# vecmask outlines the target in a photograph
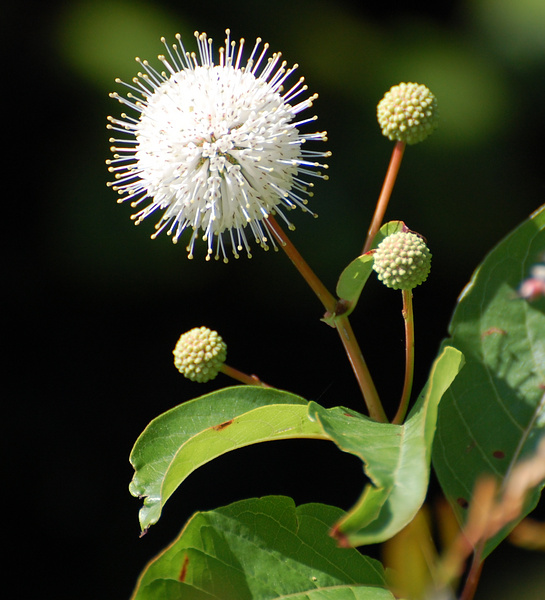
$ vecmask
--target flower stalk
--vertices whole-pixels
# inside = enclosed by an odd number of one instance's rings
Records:
[[[387,171],[371,223],[362,252],[363,255],[370,250],[375,236],[382,224],[384,217],[393,189],[401,164],[405,149],[406,143],[398,140],[395,144]]]
[[[272,387],[267,384],[259,379],[256,375],[249,375],[224,363],[219,369],[219,373],[220,372],[230,377],[235,380],[247,385],[261,386],[267,388]]]
[[[396,414],[392,422],[395,424],[401,424],[406,416],[412,390],[414,370],[414,316],[412,298],[412,289],[402,289],[403,305],[402,312],[405,324],[405,372],[403,388],[400,403]]]

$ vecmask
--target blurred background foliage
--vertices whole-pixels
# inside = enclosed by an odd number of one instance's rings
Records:
[[[297,62],[312,92],[317,91],[318,128],[329,131],[330,182],[318,182],[312,205],[320,219],[294,213],[293,242],[331,289],[341,269],[360,252],[393,146],[381,136],[375,118],[376,103],[391,86],[404,80],[425,83],[437,96],[441,113],[441,127],[424,143],[407,150],[387,218],[401,219],[426,237],[434,257],[430,282],[415,291],[417,350],[416,388],[423,385],[460,291],[487,250],[544,202],[545,1],[533,0],[455,0],[405,3],[395,10],[390,3],[314,0],[252,0],[195,2],[106,0],[51,1],[40,3],[11,3],[4,8],[2,39],[14,65],[15,94],[3,94],[15,103],[5,114],[17,130],[8,162],[6,202],[20,226],[10,238],[8,321],[15,331],[7,367],[13,386],[9,464],[17,500],[22,502],[12,543],[26,545],[18,555],[20,597],[42,596],[51,588],[57,598],[128,598],[141,566],[173,537],[193,510],[213,508],[241,497],[283,492],[300,502],[321,501],[348,508],[362,489],[359,463],[318,442],[272,444],[235,453],[193,475],[146,538],[138,541],[137,503],[126,490],[132,473],[127,458],[133,442],[149,420],[177,403],[231,383],[221,377],[205,387],[185,381],[173,368],[171,351],[180,333],[196,325],[216,327],[229,345],[228,362],[273,384],[329,406],[340,404],[361,408],[357,389],[335,333],[320,322],[321,307],[282,253],[254,251],[254,259],[205,264],[203,248],[188,262],[182,243],[174,246],[165,235],[152,243],[153,221],[133,228],[130,206],[118,205],[103,161],[110,155],[105,116],[123,110],[107,94],[117,88],[114,77],[129,81],[138,70],[135,55],[152,60],[164,50],[159,39],[181,33],[187,49],[194,49],[193,30],[205,31],[221,45],[228,26],[234,38],[260,36],[292,64]],[[352,320],[386,406],[393,407],[401,390],[403,343],[400,297],[372,281]],[[505,546],[488,560],[478,598],[543,598],[544,558]]]

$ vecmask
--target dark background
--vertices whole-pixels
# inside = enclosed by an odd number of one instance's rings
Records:
[[[172,539],[194,510],[210,509],[244,497],[283,493],[301,502],[321,501],[349,508],[363,488],[359,461],[320,441],[265,444],[228,455],[194,473],[166,506],[161,521],[140,541],[137,514],[140,504],[126,490],[133,472],[127,458],[134,441],[152,417],[186,400],[232,383],[222,375],[206,386],[187,382],[173,368],[171,352],[180,333],[200,324],[217,329],[228,344],[228,363],[328,407],[340,404],[363,410],[358,390],[335,332],[320,322],[322,308],[283,254],[254,250],[254,259],[205,264],[201,245],[192,262],[165,237],[151,242],[152,222],[133,228],[128,205],[118,206],[103,161],[110,155],[105,116],[122,110],[108,95],[117,76],[129,81],[138,69],[133,56],[152,59],[163,50],[158,38],[180,32],[191,50],[195,28],[221,41],[228,26],[234,38],[263,37],[305,76],[311,92],[317,91],[318,128],[329,131],[330,182],[318,184],[311,208],[321,216],[316,220],[301,213],[291,215],[297,228],[290,238],[331,290],[342,268],[360,252],[393,146],[381,136],[375,118],[376,104],[391,85],[407,80],[427,84],[438,97],[442,124],[429,140],[407,150],[387,218],[400,219],[427,237],[434,258],[429,283],[415,291],[417,350],[416,390],[423,385],[459,293],[488,249],[544,202],[545,9],[542,0],[488,0],[411,3],[392,11],[390,3],[294,0],[185,3],[76,0],[71,2],[13,3],[3,9],[5,140],[8,157],[4,172],[7,362],[6,476],[2,493],[7,531],[4,542],[14,560],[7,577],[17,582],[17,598],[128,599],[141,567]],[[398,295],[371,281],[352,321],[384,402],[392,413],[402,385],[403,328]],[[478,598],[543,598],[544,558],[504,545],[487,561]]]

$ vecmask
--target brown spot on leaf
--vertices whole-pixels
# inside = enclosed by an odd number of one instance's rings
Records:
[[[188,555],[185,555],[181,570],[180,572],[179,579],[180,582],[184,582],[187,574],[187,570],[189,559]]]
[[[466,509],[468,506],[468,502],[465,498],[459,497],[456,501],[459,506],[464,509]]]
[[[212,427],[212,429],[216,431],[220,431],[227,427],[233,423],[234,419],[230,419],[232,420],[226,421],[224,422]]]
[[[481,334],[481,338],[484,338],[490,335],[495,334],[506,335],[507,333],[506,331],[497,327],[492,327],[485,331]]]
[[[505,452],[504,452],[500,450],[497,450],[493,452],[493,454],[494,458],[498,459],[502,459],[505,458]]]

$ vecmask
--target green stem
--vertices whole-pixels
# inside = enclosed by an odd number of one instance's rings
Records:
[[[375,386],[358,344],[347,316],[339,315],[333,319],[355,375],[369,412],[370,417],[380,422],[388,422]],[[282,248],[300,273],[309,285],[330,315],[335,315],[337,304],[337,300],[326,288],[297,250],[273,217],[269,216],[267,220],[268,227],[279,241]]]
[[[414,369],[414,318],[412,298],[412,290],[402,290],[403,302],[403,316],[405,324],[405,374],[402,394],[398,410],[392,422],[395,424],[401,424],[406,415],[410,399],[412,388]]]
[[[370,250],[375,236],[381,226],[400,167],[406,145],[405,142],[397,141],[394,147],[388,168],[383,185],[376,207],[375,212],[368,231],[366,241],[362,253],[363,255]]]

